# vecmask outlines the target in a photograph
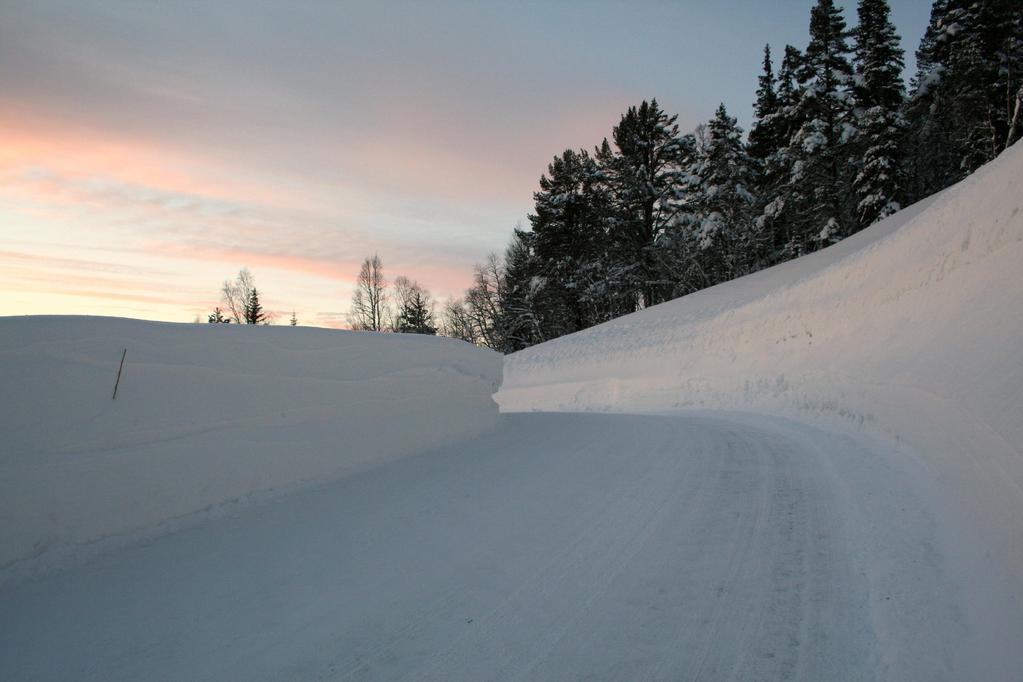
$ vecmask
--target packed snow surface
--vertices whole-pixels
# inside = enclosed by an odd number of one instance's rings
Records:
[[[143,535],[158,534],[240,505],[329,481],[392,458],[425,450],[491,428],[497,411],[490,397],[500,380],[500,356],[451,339],[406,335],[356,333],[303,328],[155,323],[113,318],[57,317],[0,318],[0,383],[5,387],[0,422],[0,578],[37,571]],[[123,349],[128,349],[115,401],[113,390]]]
[[[496,428],[480,437],[401,460],[143,545],[108,554],[85,566],[0,591],[0,678],[12,680],[574,680],[913,680],[998,679],[989,675],[955,677],[965,625],[954,618],[959,596],[942,574],[926,510],[912,494],[911,473],[879,460],[852,441],[779,422],[754,423],[708,416],[670,416],[507,414]],[[889,570],[871,583],[869,558],[882,554]]]

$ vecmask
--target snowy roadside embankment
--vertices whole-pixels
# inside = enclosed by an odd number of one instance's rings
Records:
[[[919,463],[921,479],[935,485],[936,519],[957,534],[966,601],[993,640],[1019,634],[1023,605],[1023,210],[1023,145],[1017,145],[963,182],[824,251],[506,357],[503,386],[495,398],[503,411],[596,411],[662,413],[698,408],[771,414],[864,434],[882,434]]]
[[[231,509],[232,505],[322,483],[388,460],[475,435],[495,425],[498,410],[490,398],[501,378],[501,356],[451,339],[405,335],[354,333],[318,329],[165,324],[113,318],[59,317],[0,318],[0,381],[5,389],[0,424],[0,575],[28,572],[131,538],[175,529],[185,517]],[[116,401],[111,396],[123,347],[128,354]]]

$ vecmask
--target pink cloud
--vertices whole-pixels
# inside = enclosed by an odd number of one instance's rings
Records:
[[[447,104],[437,96],[421,104],[422,115],[385,120],[385,129],[350,146],[330,139],[321,142],[345,169],[335,175],[355,177],[367,191],[364,197],[351,187],[335,187],[311,170],[311,182],[275,181],[275,166],[261,178],[225,163],[216,149],[197,157],[155,139],[145,140],[80,127],[39,116],[39,120],[0,118],[0,192],[6,208],[41,224],[69,227],[66,233],[84,241],[70,226],[87,226],[97,239],[103,236],[111,257],[122,262],[137,255],[155,259],[223,264],[226,277],[243,265],[300,274],[350,288],[363,257],[377,251],[383,257],[388,276],[406,275],[418,280],[440,299],[460,295],[471,282],[471,261],[485,258],[462,243],[447,249],[436,232],[405,234],[387,224],[392,218],[399,226],[444,223],[444,214],[425,218],[410,197],[427,197],[439,211],[461,211],[462,221],[474,220],[465,205],[499,202],[526,207],[536,181],[551,157],[567,145],[588,147],[597,144],[615,123],[600,112],[619,108],[589,104],[563,109],[542,127],[522,127],[495,135],[495,121],[458,121],[444,114]],[[145,288],[153,281],[180,282],[188,275],[137,271],[134,281],[87,280],[86,274],[111,266],[79,259],[59,259],[55,255],[34,260],[35,276],[23,269],[27,281],[42,292],[47,278],[53,278],[52,291],[96,297],[107,291],[141,302],[160,299]],[[500,251],[512,224],[479,227],[499,236],[492,249]],[[209,296],[194,292],[176,298],[193,307],[210,304]],[[75,284],[60,283],[54,267],[76,272]],[[7,255],[27,267],[29,257]],[[285,298],[298,299],[299,295],[281,291]],[[60,249],[75,248],[70,239]]]
[[[97,189],[107,185],[150,189],[165,194],[211,201],[272,207],[290,207],[309,199],[305,194],[285,192],[279,185],[243,181],[238,173],[222,167],[215,159],[188,155],[153,140],[130,138],[97,130],[80,128],[69,122],[31,123],[19,119],[0,118],[0,181],[32,188],[39,200],[93,204],[98,202],[98,192],[88,193],[87,188]]]

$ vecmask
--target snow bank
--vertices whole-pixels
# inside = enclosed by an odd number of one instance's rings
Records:
[[[935,484],[939,521],[962,534],[963,570],[974,571],[973,583],[1005,579],[998,590],[980,586],[971,597],[992,602],[977,609],[993,621],[984,625],[993,638],[1019,636],[1023,610],[1023,208],[1023,145],[1017,145],[961,183],[821,252],[506,357],[503,386],[495,398],[503,411],[572,411],[663,412],[700,408],[773,414],[822,425],[887,436],[920,464],[920,477]]]
[[[380,462],[476,435],[496,423],[497,409],[490,397],[500,381],[501,356],[448,338],[344,332],[319,329],[166,324],[123,319],[75,317],[0,318],[0,553],[0,577],[39,569],[67,557],[91,552],[127,538],[171,530],[199,512],[218,513],[246,500],[261,499],[331,480]],[[110,399],[123,348],[127,356],[116,400]]]

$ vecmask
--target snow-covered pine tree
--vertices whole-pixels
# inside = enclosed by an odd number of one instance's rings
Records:
[[[757,265],[756,245],[752,228],[756,200],[750,189],[754,180],[754,165],[742,141],[742,131],[722,103],[705,129],[703,142],[689,171],[689,185],[686,195],[685,207],[680,215],[680,224],[685,226],[686,246],[689,257],[697,259],[706,287],[751,272]],[[694,289],[691,283],[683,283],[682,294]]]
[[[902,172],[902,143],[905,131],[905,123],[902,113],[904,90],[902,78],[903,54],[895,28],[889,18],[890,10],[887,0],[860,0],[858,7],[858,25],[854,31],[855,65],[854,91],[857,123],[859,131],[857,146],[862,160],[854,185],[857,201],[856,214],[859,228],[863,228],[897,211],[901,206],[903,189]]]
[[[802,125],[804,112],[799,105],[802,98],[802,91],[797,80],[797,74],[802,70],[803,56],[799,49],[786,44],[777,79],[777,110],[770,119],[771,131],[775,139],[775,148],[766,158],[763,164],[758,193],[760,202],[759,215],[756,221],[757,230],[766,240],[767,264],[784,260],[793,255],[786,250],[793,242],[793,218],[791,214],[796,207],[790,200],[788,183],[797,157],[789,144]]]
[[[948,0],[936,0],[932,5],[929,22],[916,53],[917,71],[911,82],[910,95],[906,103],[907,132],[904,161],[907,201],[915,202],[951,184],[958,175],[958,156],[951,143],[952,125],[950,108],[943,103],[948,91],[941,82],[947,69],[950,38],[946,33],[948,21]]]
[[[595,312],[596,319],[603,321],[632,312],[642,305],[642,285],[645,262],[641,256],[652,248],[651,244],[641,245],[637,230],[632,229],[636,222],[627,195],[622,190],[622,179],[616,169],[620,162],[606,137],[595,149],[593,157],[598,167],[594,183],[605,203],[604,230],[599,244],[600,252],[582,277],[587,284],[586,291],[587,300]]]
[[[776,88],[769,44],[764,46],[763,71],[759,77],[754,106],[754,117],[748,137],[748,153],[758,164],[763,164],[781,145],[775,130],[779,108],[779,100]]]
[[[855,225],[855,200],[851,191],[854,161],[852,144],[856,131],[852,117],[852,69],[848,56],[850,52],[845,21],[833,0],[819,0],[811,11],[810,38],[798,76],[802,95],[797,106],[803,124],[790,140],[788,151],[793,160],[791,172],[784,189],[786,210],[791,221],[788,255],[797,256],[837,241],[852,232]]]
[[[503,281],[499,304],[501,315],[503,347],[499,350],[510,353],[546,340],[544,329],[543,314],[558,313],[546,309],[551,307],[536,299],[543,294],[543,279],[539,274],[540,267],[534,253],[535,233],[516,229],[506,252],[502,275]]]
[[[672,222],[678,209],[682,183],[682,169],[686,160],[686,150],[676,122],[677,116],[665,114],[655,99],[629,108],[613,131],[612,137],[617,149],[612,154],[608,144],[598,148],[597,159],[614,193],[618,210],[613,227],[613,238],[618,246],[619,261],[616,270],[619,276],[628,278],[640,305],[644,307],[658,303],[670,297],[672,289],[658,266],[657,239]]]
[[[609,203],[604,189],[600,182],[597,164],[586,151],[567,150],[548,165],[548,172],[540,178],[540,190],[534,194],[534,213],[529,216],[533,235],[531,246],[537,269],[535,287],[534,304],[547,306],[545,310],[537,311],[545,322],[544,337],[552,338],[583,329],[595,323],[587,305],[588,282],[582,276],[594,267],[602,252],[602,243],[607,237],[607,222]]]
[[[628,235],[618,228],[627,215],[623,208],[623,204],[615,194],[615,175],[606,171],[607,164],[600,160],[614,158],[606,138],[596,151],[593,172],[588,178],[586,191],[592,223],[588,254],[576,276],[587,319],[587,326],[595,325],[634,311],[637,303],[636,292],[631,275],[636,270],[636,264],[624,260],[621,255],[629,250],[628,244],[622,244]]]
[[[932,7],[930,21],[917,53],[918,72],[914,78],[907,113],[910,127],[908,173],[912,179],[911,199],[919,199],[953,184],[1002,151],[1008,143],[1016,94],[1020,88],[1023,65],[1023,4],[1016,0],[937,0]]]
[[[960,171],[963,177],[994,157],[999,151],[1007,128],[1000,125],[1001,102],[997,101],[1005,94],[998,86],[1000,62],[998,55],[1000,44],[1000,3],[989,1],[957,2],[950,13],[952,38],[946,81],[955,95],[946,101],[952,108],[954,118],[953,143],[960,151]]]
[[[804,55],[798,48],[787,44],[784,49],[782,62],[779,71],[777,82],[777,96],[779,113],[783,115],[787,122],[792,121],[787,128],[781,131],[784,137],[788,138],[798,130],[797,107],[802,96],[802,91],[798,81],[798,75],[801,71],[804,61]],[[784,116],[786,109],[792,109],[788,116]]]

